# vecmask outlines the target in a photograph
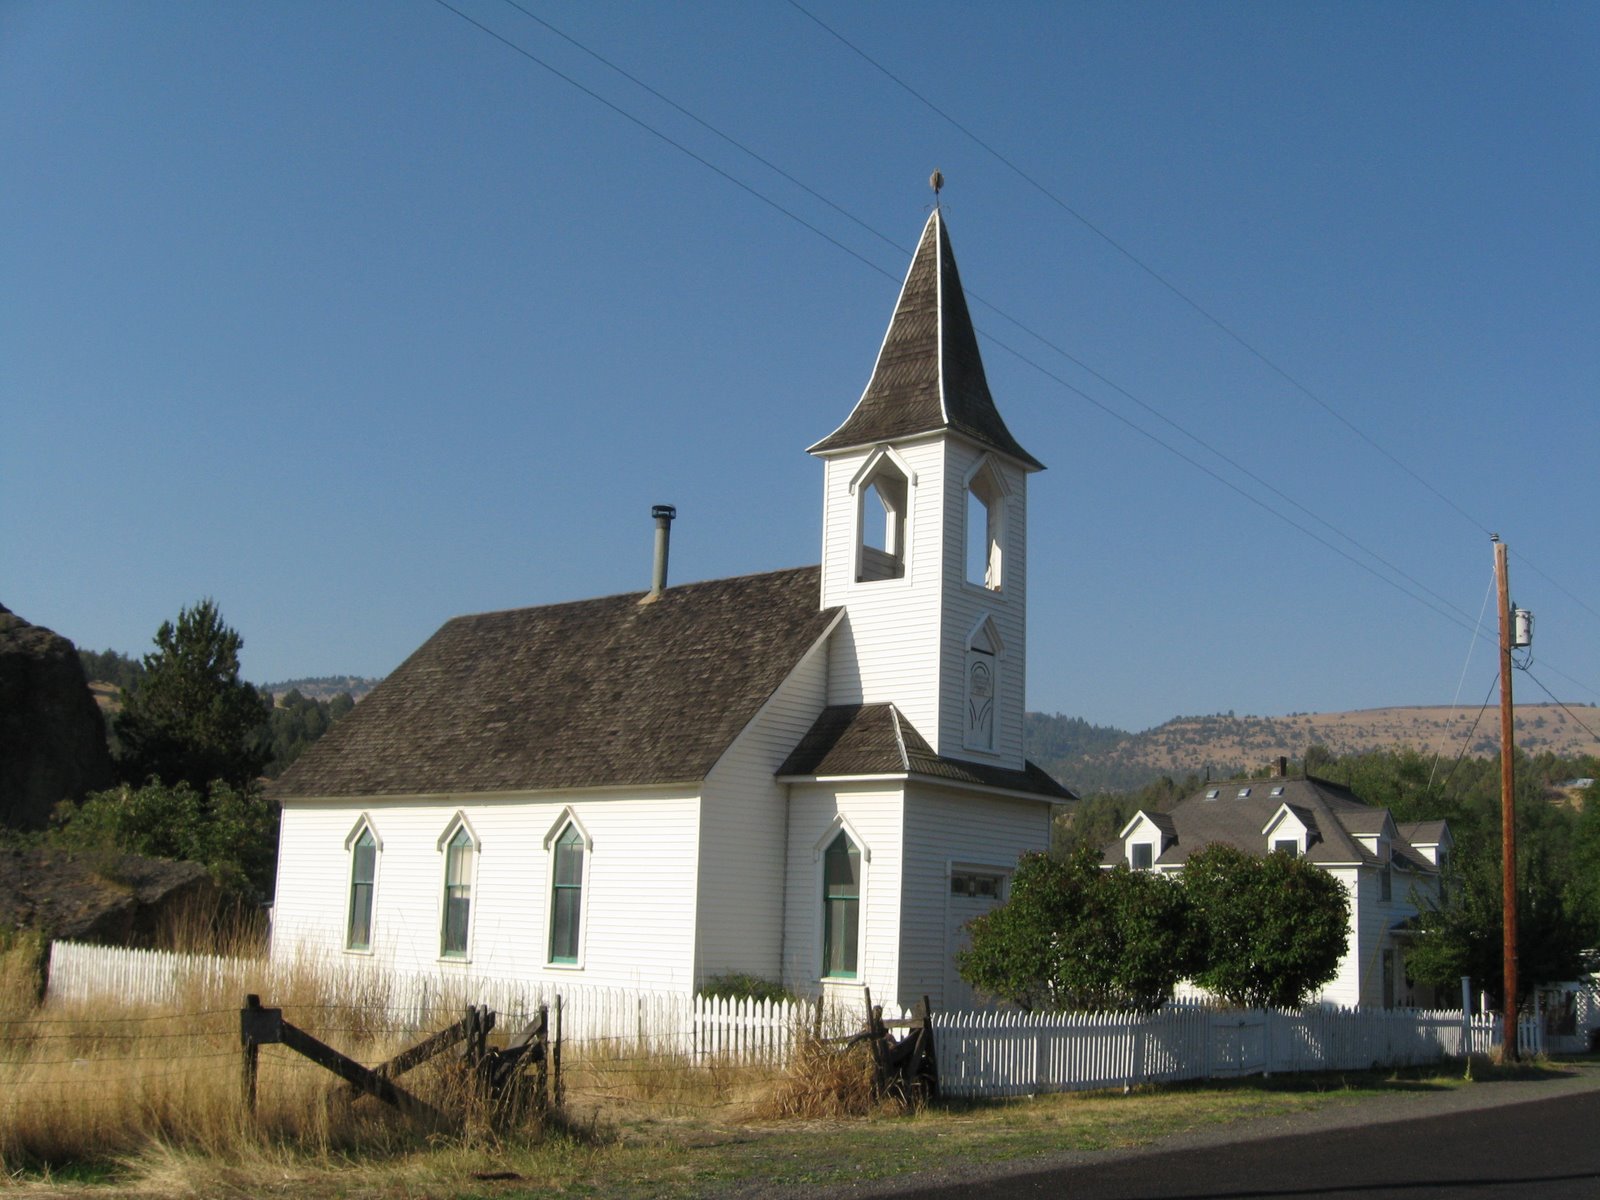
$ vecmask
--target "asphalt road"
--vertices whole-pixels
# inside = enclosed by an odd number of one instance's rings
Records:
[[[981,1196],[985,1200],[1054,1196],[1082,1200],[1310,1200],[1348,1196],[1360,1200],[1508,1200],[1525,1197],[1558,1200],[1600,1197],[1600,1092],[1588,1091],[1494,1107],[1215,1145],[1183,1148],[994,1179],[899,1191],[899,1197],[945,1198]]]

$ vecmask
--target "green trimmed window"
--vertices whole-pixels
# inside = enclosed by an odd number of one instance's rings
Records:
[[[465,958],[467,953],[471,898],[473,839],[464,826],[457,829],[446,847],[444,914],[441,948],[442,957]]]
[[[853,978],[857,976],[860,909],[860,852],[842,831],[829,846],[824,855],[824,940],[823,973],[825,977]]]
[[[582,901],[584,841],[575,825],[568,824],[553,846],[554,857],[551,908],[550,961],[556,963],[577,963],[579,955]]]
[[[365,828],[352,846],[352,862],[347,933],[347,949],[368,951],[371,947],[371,933],[377,850],[376,840],[370,828]]]

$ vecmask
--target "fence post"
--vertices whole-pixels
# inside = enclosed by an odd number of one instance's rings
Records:
[[[553,1044],[550,1054],[552,1070],[554,1077],[554,1104],[556,1109],[561,1109],[564,1099],[564,1089],[562,1071],[563,997],[558,993],[555,998],[555,1024]]]
[[[259,995],[250,993],[246,998],[246,1012],[241,1015],[241,1041],[243,1049],[243,1066],[242,1089],[247,1114],[253,1119],[256,1113],[259,1046],[255,1039],[254,1019],[248,1014],[259,1012],[262,1008]]]

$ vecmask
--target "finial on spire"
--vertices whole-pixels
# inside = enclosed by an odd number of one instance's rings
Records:
[[[929,182],[935,194],[935,208],[939,207],[939,194],[944,184],[944,178],[941,171],[935,169],[930,177]]]

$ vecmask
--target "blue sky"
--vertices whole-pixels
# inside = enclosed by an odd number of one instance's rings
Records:
[[[817,561],[822,468],[802,451],[842,421],[863,388],[927,205],[934,167],[998,404],[1021,443],[1050,467],[1030,483],[1029,707],[1140,729],[1189,712],[1275,713],[1426,703],[1481,704],[1496,671],[1490,641],[1468,654],[1492,572],[1491,529],[1511,543],[1513,595],[1538,618],[1533,675],[1567,703],[1600,702],[1600,219],[1600,8],[1585,4],[1138,4],[550,3],[450,0],[543,66],[436,2],[106,5],[8,0],[0,25],[0,603],[87,646],[142,654],[159,622],[206,595],[243,634],[248,678],[387,673],[450,615],[632,590],[648,585],[652,503],[676,503],[672,576],[682,582]],[[834,209],[584,52],[607,59],[831,202]],[[1518,700],[1546,698],[1519,675]]]

